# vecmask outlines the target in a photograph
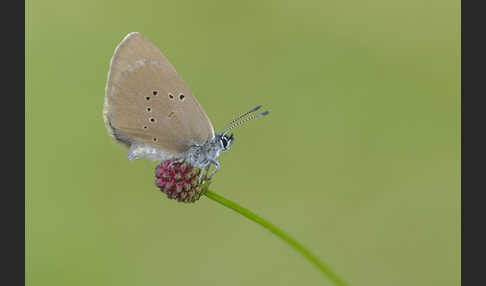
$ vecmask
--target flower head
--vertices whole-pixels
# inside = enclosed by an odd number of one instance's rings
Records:
[[[155,184],[162,192],[166,194],[169,199],[174,199],[180,202],[190,203],[198,200],[203,195],[208,183],[204,174],[203,179],[199,184],[199,177],[201,170],[200,168],[196,168],[186,162],[180,162],[174,159],[164,161],[156,167],[155,172],[156,177]]]

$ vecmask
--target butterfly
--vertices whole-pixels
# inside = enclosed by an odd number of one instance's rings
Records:
[[[200,183],[205,170],[206,174],[213,164],[214,168],[208,177],[208,181],[216,173],[220,166],[217,160],[221,152],[229,151],[234,140],[233,134],[227,134],[234,128],[250,120],[267,115],[269,111],[254,113],[260,109],[261,104],[231,121],[220,133],[215,132],[212,124],[203,109],[172,65],[157,47],[141,34],[137,32],[128,34],[117,47],[111,60],[105,92],[105,97],[103,114],[105,125],[110,135],[119,143],[128,148],[127,159],[132,160],[147,158],[156,161],[163,161],[171,159],[177,159],[172,162],[187,162],[193,166],[202,169],[199,178]]]

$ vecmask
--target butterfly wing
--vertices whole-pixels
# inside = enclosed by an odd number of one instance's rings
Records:
[[[208,140],[214,138],[214,129],[209,119],[196,99],[173,67],[159,49],[139,33],[129,33],[116,49],[111,62],[106,89],[104,111],[104,120],[109,133],[120,143],[133,148],[134,143],[152,147],[173,154],[179,154],[187,150],[191,144],[203,144]]]

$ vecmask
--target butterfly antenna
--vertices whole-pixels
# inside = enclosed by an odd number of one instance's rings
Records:
[[[222,133],[223,136],[233,129],[253,119],[264,116],[270,113],[268,112],[270,111],[266,111],[261,113],[255,114],[249,117],[244,120],[238,122],[233,125],[229,128],[226,128]]]
[[[259,105],[247,112],[234,119],[228,124],[227,125],[223,131],[223,132],[230,127],[237,121],[254,112],[258,110],[263,106],[261,105]]]

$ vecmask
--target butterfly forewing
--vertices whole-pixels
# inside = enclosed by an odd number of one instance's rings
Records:
[[[148,143],[162,150],[175,154],[185,152],[191,144],[202,144],[214,137],[214,129],[209,119],[197,101],[174,68],[157,47],[139,33],[130,33],[118,46],[112,59],[106,89],[104,113],[105,123],[110,133],[118,141],[128,146],[135,142],[142,143]]]

